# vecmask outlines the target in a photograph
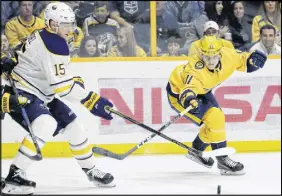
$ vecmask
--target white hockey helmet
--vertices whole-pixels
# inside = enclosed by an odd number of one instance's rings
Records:
[[[44,13],[45,23],[48,28],[50,28],[49,24],[50,20],[52,20],[56,23],[56,27],[60,28],[59,27],[61,23],[64,23],[72,24],[75,26],[76,21],[75,20],[75,15],[72,9],[66,4],[62,2],[52,2],[54,3],[49,3],[45,9]]]

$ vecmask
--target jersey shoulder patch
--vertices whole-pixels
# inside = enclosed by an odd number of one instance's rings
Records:
[[[202,61],[199,61],[195,63],[195,69],[200,69],[204,68],[204,65]]]
[[[39,34],[42,39],[43,42],[46,47],[47,50],[52,53],[58,55],[68,56],[69,54],[69,49],[67,44],[65,40],[61,37],[56,34],[49,32],[45,29],[43,29],[39,31]]]

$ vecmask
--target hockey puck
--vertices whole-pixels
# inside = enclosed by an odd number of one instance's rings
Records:
[[[221,185],[218,185],[217,190],[217,194],[220,195],[221,193]]]

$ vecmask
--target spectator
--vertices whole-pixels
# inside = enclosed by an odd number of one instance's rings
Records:
[[[222,1],[206,1],[205,4],[205,12],[193,21],[191,27],[186,33],[186,37],[187,39],[185,44],[184,47],[188,49],[190,47],[191,43],[203,37],[204,33],[204,25],[208,20],[215,21],[219,26],[219,37],[222,38],[225,36],[225,33],[229,32],[227,15]]]
[[[115,20],[121,25],[119,26],[125,26],[130,28],[134,28],[133,24],[140,23],[149,23],[150,19],[149,18],[150,15],[149,10],[150,6],[149,1],[112,1],[112,5],[111,10],[110,17]]]
[[[217,35],[215,36],[219,37],[219,27],[217,23],[213,21],[209,21],[204,24],[204,35],[212,36],[213,35]],[[190,45],[188,57],[189,56],[200,53],[199,52],[200,42],[200,40],[198,40],[194,42]],[[234,49],[234,48],[233,44],[229,41],[221,38],[218,39],[221,41],[223,47],[225,47],[229,48]]]
[[[28,36],[34,31],[45,27],[45,21],[37,17],[32,14],[33,5],[33,1],[20,1],[20,12],[19,16],[13,18],[9,21],[8,22],[5,27],[5,33],[8,39],[11,49],[14,49],[22,43],[25,39]]]
[[[258,50],[266,54],[267,55],[281,55],[281,47],[277,44],[275,43],[276,35],[276,29],[273,25],[269,24],[265,24],[260,30],[260,41],[251,48],[250,51],[251,52]]]
[[[82,31],[80,27],[76,26],[73,32],[68,36],[69,38],[67,44],[68,42],[68,47],[70,51],[70,55],[72,56],[76,53],[80,46],[81,42],[84,37],[83,31]]]
[[[176,18],[178,23],[180,27],[184,27],[188,25],[188,23],[192,22],[195,18],[199,17],[204,11],[204,7],[205,3],[204,1],[167,1],[167,2],[164,7],[164,11],[166,15],[167,14],[171,15],[175,18]]]
[[[270,24],[274,26],[276,29],[276,34],[277,32],[276,38],[277,36],[276,44],[277,42],[280,47],[281,45],[281,10],[279,7],[278,1],[264,1],[261,5],[259,12],[259,16],[258,14],[253,20],[252,27],[252,42],[259,40],[260,36],[260,28],[266,24]]]
[[[78,5],[73,7],[74,12],[76,17],[77,25],[78,27],[83,28],[83,24],[84,20],[92,14],[93,14],[94,7],[94,3],[93,2],[89,2],[83,1],[85,2],[80,2]]]
[[[146,55],[145,51],[139,46],[136,43],[135,37],[132,28],[125,27],[121,27],[121,28],[117,30],[117,37],[118,43],[117,41],[117,46],[112,47],[108,52],[107,56],[112,57],[145,57]]]
[[[85,36],[85,37],[81,42],[81,44],[78,52],[76,56],[75,54],[75,57],[99,57],[98,46],[97,41],[94,37],[90,36]]]
[[[164,56],[186,56],[180,53],[181,43],[181,39],[179,38],[177,38],[173,36],[171,37],[167,40],[167,47],[168,53],[161,55]]]
[[[125,27],[133,28],[136,40],[138,44],[139,45],[147,52],[149,51],[150,47],[150,2],[148,1],[112,1],[112,6],[110,14],[110,17],[115,20],[121,25],[119,26],[127,26]]]
[[[119,24],[114,20],[110,18],[109,19],[109,15],[108,2],[103,2],[99,1],[95,3],[94,8],[94,14],[85,19],[83,26],[83,30],[85,35],[90,35],[96,38],[98,42],[98,47],[100,54],[100,56],[106,56],[107,53],[110,47],[111,48],[116,42],[116,31],[119,27]]]
[[[20,7],[19,2],[21,1],[1,1],[1,29],[2,29],[6,28],[4,26],[8,21],[14,17],[18,16],[19,14]],[[40,11],[41,9],[41,5],[39,5],[43,2],[39,1],[32,1],[34,2],[33,7],[33,15],[38,16],[39,16]]]
[[[172,15],[166,13],[168,12],[164,12],[164,7],[167,2],[168,1],[157,1],[156,4],[156,12],[157,18],[156,16],[157,28],[157,44],[158,48],[157,49],[157,53],[162,53],[167,50],[167,42],[168,38],[173,36],[179,38],[180,36],[179,28],[180,28],[176,18]]]
[[[13,55],[11,49],[10,49],[8,40],[5,34],[4,33],[3,31],[1,34],[1,52],[3,52],[6,56],[10,58],[14,56]]]
[[[248,23],[245,17],[245,9],[243,1],[235,1],[231,3],[232,7],[232,10],[230,11],[229,20],[229,26],[230,32],[232,36],[232,42],[234,46],[236,49],[241,47],[246,44],[251,43],[251,24]]]

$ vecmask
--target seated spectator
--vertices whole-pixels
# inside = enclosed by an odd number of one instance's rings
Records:
[[[90,35],[96,38],[98,42],[98,47],[100,54],[100,56],[106,56],[109,49],[110,48],[116,43],[116,31],[119,27],[119,24],[114,20],[110,18],[109,19],[109,14],[108,3],[99,1],[95,3],[94,8],[94,14],[85,19],[83,26],[83,30],[85,35],[89,36]]]
[[[10,49],[8,40],[5,34],[4,33],[3,31],[1,34],[1,52],[3,52],[6,56],[10,58],[13,57],[13,54],[11,49]]]
[[[204,24],[204,35],[209,35],[207,36],[216,35],[218,38],[219,36],[219,27],[217,23],[213,21],[209,21]],[[200,40],[196,40],[198,41],[193,42],[190,47],[189,50],[188,56],[189,56],[200,53],[199,52],[200,44]],[[233,44],[229,41],[221,38],[218,39],[221,41],[223,47],[225,47],[229,48],[234,49],[234,48]]]
[[[175,18],[176,18],[178,23],[180,27],[184,27],[188,25],[188,23],[192,22],[195,18],[199,17],[204,11],[204,7],[205,3],[204,1],[167,1],[167,2],[164,7],[164,11],[166,15],[167,14],[171,15]]]
[[[41,29],[45,27],[45,21],[37,17],[32,14],[33,6],[33,1],[20,1],[20,12],[19,16],[13,18],[9,21],[8,22],[5,27],[5,35],[7,36],[11,49],[15,49],[17,46],[21,45],[23,41],[25,41],[26,37],[28,36],[36,30]]]
[[[19,2],[21,1],[1,1],[1,29],[4,29],[7,22],[14,17],[18,16],[19,14],[20,7]],[[39,16],[40,11],[41,9],[41,5],[39,5],[43,2],[39,1],[32,1],[34,2],[33,7],[33,15],[38,16]]]
[[[135,37],[132,28],[122,27],[121,28],[117,30],[117,46],[113,46],[108,52],[107,56],[112,57],[145,57],[146,55],[145,51],[139,46],[136,43]]]
[[[137,43],[147,52],[149,51],[150,47],[150,1],[112,1],[111,11],[110,13],[110,17],[115,20],[121,25],[119,26],[125,26],[133,29]]]
[[[156,4],[156,12],[157,18],[156,16],[157,28],[157,53],[165,53],[163,52],[167,50],[167,42],[168,38],[173,36],[179,38],[180,36],[179,28],[180,29],[178,22],[177,24],[177,18],[170,14],[167,14],[167,12],[164,12],[164,7],[167,2],[168,1],[157,1]]]
[[[149,10],[150,6],[150,2],[148,1],[112,1],[111,8],[110,17],[118,22],[120,26],[125,26],[130,28],[134,28],[133,24],[140,23],[149,23],[150,19],[149,18],[150,14]]]
[[[188,49],[190,47],[191,43],[197,40],[198,40],[204,36],[204,24],[208,21],[214,21],[218,24],[219,28],[219,37],[222,38],[225,36],[225,33],[229,32],[228,21],[226,11],[223,5],[223,1],[206,1],[205,4],[205,12],[193,21],[192,24],[186,34],[187,39],[185,43],[184,47]]]
[[[76,53],[80,46],[81,42],[84,37],[83,31],[82,31],[80,27],[76,26],[76,27],[73,32],[69,34],[69,38],[67,44],[68,42],[68,49],[69,47],[71,57]]]
[[[276,33],[277,33],[276,37],[277,37],[276,43],[280,46],[281,46],[281,10],[279,7],[278,1],[264,1],[261,5],[260,9],[259,10],[259,15],[258,15],[253,19],[252,28],[252,42],[259,40],[260,36],[260,31],[261,27],[265,25],[265,24],[269,24],[273,25],[276,29]]]
[[[251,46],[250,52],[252,52],[256,50],[258,50],[266,54],[267,55],[281,55],[281,47],[277,44],[275,43],[276,35],[276,30],[274,26],[269,24],[265,24],[260,30],[260,41],[257,43],[252,47]]]
[[[232,9],[230,14],[229,17],[229,27],[232,38],[232,42],[235,48],[237,49],[241,47],[246,44],[251,43],[251,26],[247,21],[245,17],[245,10],[243,1],[235,1],[230,5],[232,5]]]
[[[85,36],[83,40],[82,39],[81,44],[77,54],[74,56],[72,57],[99,57],[98,46],[97,41],[94,37],[90,36]]]
[[[186,56],[180,53],[181,43],[181,39],[179,38],[174,37],[170,37],[167,41],[168,45],[167,43],[167,47],[168,53],[161,55],[164,56]]]
[[[92,14],[93,14],[94,7],[94,3],[93,2],[81,1],[78,5],[73,7],[73,11],[74,11],[76,17],[77,25],[78,27],[83,28],[83,24],[84,20]]]

